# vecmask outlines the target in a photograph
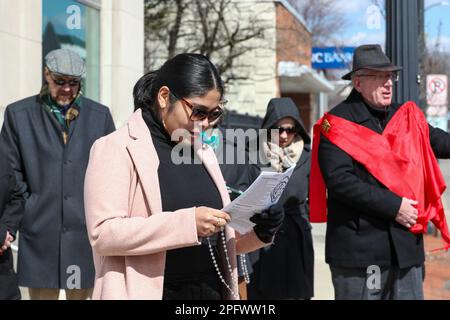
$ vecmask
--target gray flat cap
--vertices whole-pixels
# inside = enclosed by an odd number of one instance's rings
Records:
[[[46,55],[45,59],[45,63],[47,67],[51,72],[67,76],[76,77],[80,77],[84,76],[85,72],[85,63],[83,59],[76,53],[70,50],[66,49],[58,49],[50,52]]]

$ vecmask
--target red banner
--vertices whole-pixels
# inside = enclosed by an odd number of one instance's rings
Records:
[[[417,223],[409,229],[414,233],[425,233],[430,220],[441,232],[442,236],[446,243],[446,249],[450,248],[450,239],[441,197],[446,187],[445,182],[430,144],[428,125],[422,111],[412,102],[406,102],[396,113],[381,134],[358,124],[330,114],[325,114],[314,126],[314,130],[310,184],[310,210],[311,222],[326,222],[326,188],[318,162],[318,151],[321,133],[333,143],[348,154],[356,161],[364,165],[368,172],[389,189],[400,197],[404,197],[418,201],[418,216]]]

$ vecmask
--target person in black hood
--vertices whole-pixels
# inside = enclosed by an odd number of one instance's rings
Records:
[[[289,182],[276,206],[285,212],[282,226],[276,235],[272,245],[250,254],[254,269],[249,286],[249,299],[310,299],[313,295],[314,252],[312,243],[311,226],[309,222],[309,210],[308,199],[310,164],[310,146],[311,140],[301,120],[297,106],[290,98],[275,98],[270,100],[261,128],[270,130],[267,136],[278,138],[278,142],[274,139],[268,139],[260,142],[262,162],[260,170],[273,170],[279,172],[283,172],[292,166],[296,166]]]

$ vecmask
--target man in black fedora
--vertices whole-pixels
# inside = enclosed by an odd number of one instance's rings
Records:
[[[403,105],[392,104],[393,82],[398,81],[398,73],[402,68],[394,65],[382,51],[380,45],[363,45],[355,49],[352,70],[343,76],[343,79],[352,81],[353,89],[348,98],[330,111],[330,121],[322,122],[318,147],[318,165],[328,192],[327,197],[328,216],[326,238],[326,261],[330,266],[336,299],[368,300],[389,299],[423,299],[424,249],[422,233],[412,232],[417,223],[419,203],[414,199],[399,195],[391,190],[374,176],[373,163],[377,163],[378,170],[383,170],[389,164],[385,157],[374,157],[382,147],[370,139],[365,140],[364,134],[376,138],[380,136],[394,115],[396,122],[404,111]],[[432,157],[450,158],[450,135],[442,130],[427,125],[424,117],[415,105],[408,104],[420,120],[422,125],[429,130],[429,135],[423,135]],[[421,152],[426,148],[413,139],[414,147]],[[339,134],[329,135],[336,128],[336,123],[342,124]],[[391,178],[402,183],[402,172]],[[346,137],[347,145],[340,144],[339,135]],[[416,130],[405,122],[405,129]],[[331,122],[333,117],[341,122]],[[356,150],[360,154],[347,151]]]

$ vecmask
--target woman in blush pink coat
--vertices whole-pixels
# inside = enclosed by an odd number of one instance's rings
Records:
[[[194,54],[181,54],[169,60],[158,70],[144,75],[134,87],[135,111],[127,125],[113,133],[96,141],[92,148],[85,183],[85,204],[87,228],[93,250],[96,275],[93,299],[238,299],[236,263],[236,255],[256,250],[271,242],[282,221],[282,214],[273,214],[247,234],[240,235],[227,225],[231,217],[220,209],[230,201],[222,175],[213,150],[196,142],[199,135],[199,130],[203,130],[222,115],[224,106],[222,82],[215,67],[205,56]]]

